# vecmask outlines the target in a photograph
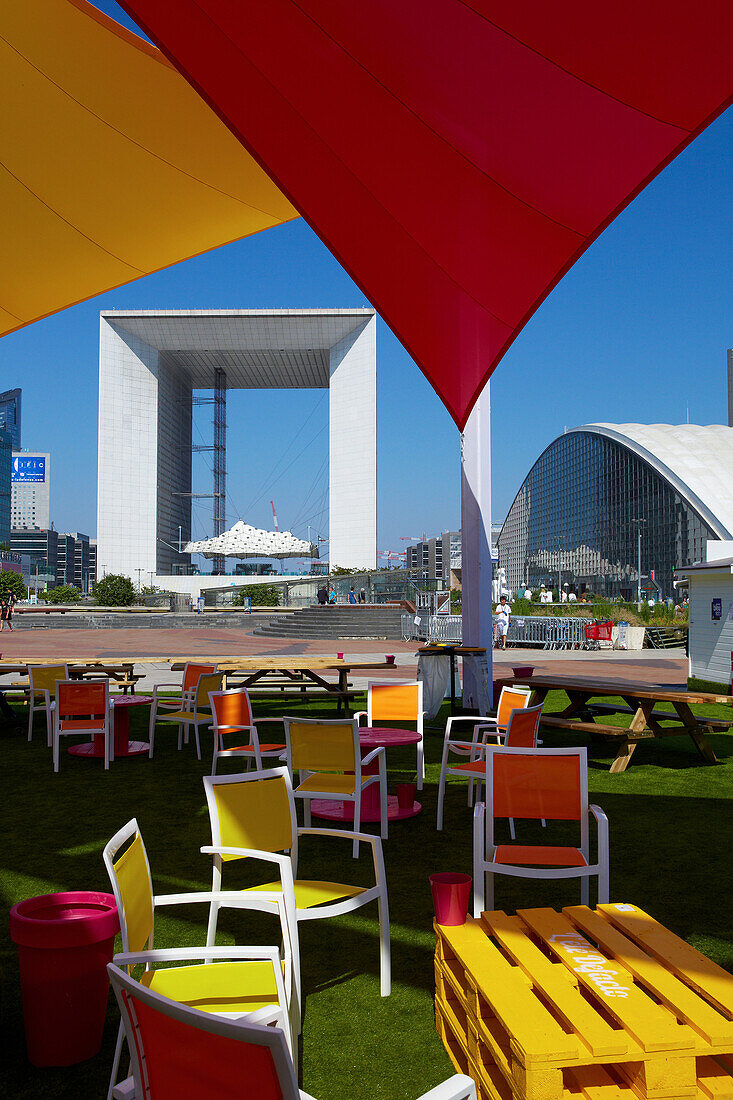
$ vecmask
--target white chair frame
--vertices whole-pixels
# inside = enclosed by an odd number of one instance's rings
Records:
[[[206,946],[214,946],[219,909],[229,903],[221,900],[222,856],[229,855],[258,859],[277,866],[290,926],[296,928],[299,921],[325,919],[346,914],[374,901],[378,904],[380,936],[380,993],[384,998],[391,993],[391,956],[387,884],[381,839],[369,834],[330,829],[298,828],[290,771],[285,767],[234,775],[203,778],[212,831],[212,845],[201,847],[201,852],[213,856],[212,892],[217,896],[211,902]],[[292,843],[288,854],[252,849],[222,846],[214,789],[219,784],[266,781],[278,778],[285,782],[290,811]],[[295,883],[297,876],[299,839],[304,836],[329,837],[340,839],[356,839],[371,845],[375,884],[357,895],[309,909],[298,909],[295,902]],[[250,892],[252,908],[258,899],[262,899],[261,910],[268,912],[276,911],[266,894]],[[296,1003],[301,1004],[301,991],[298,985]],[[299,968],[295,973],[299,981]]]
[[[114,1100],[146,1100],[144,1072],[139,1053],[143,1049],[141,1040],[136,1037],[137,1027],[128,1003],[122,995],[124,991],[172,1019],[209,1033],[269,1049],[283,1100],[316,1100],[310,1094],[298,1089],[296,1074],[283,1032],[280,1028],[265,1025],[275,1021],[268,1018],[273,1015],[266,1008],[234,1021],[171,1001],[142,986],[114,964],[108,964],[108,973],[120,1010],[123,1026],[128,1035],[128,1045],[131,1051],[131,1077],[116,1088],[113,1094]],[[457,1074],[425,1094],[417,1100],[476,1100],[476,1086],[468,1076]],[[215,1100],[212,1096],[201,1100]]]
[[[27,665],[29,680],[29,704],[28,741],[32,741],[34,716],[36,712],[43,710],[45,714],[47,733],[47,744],[50,749],[52,745],[53,729],[53,712],[55,708],[55,699],[51,699],[49,689],[37,689],[34,693],[33,674],[37,669],[42,671],[44,666]],[[60,664],[54,667],[63,668],[64,673],[63,678],[66,682],[70,679],[68,664]],[[43,702],[36,702],[36,693],[42,690]]]
[[[247,760],[247,770],[250,770],[253,759],[257,771],[263,770],[263,759],[282,759],[286,749],[261,751],[259,736],[259,726],[268,723],[284,723],[284,718],[258,718],[249,725],[218,726],[214,698],[226,695],[245,694],[250,704],[250,712],[252,713],[251,700],[246,688],[233,688],[209,693],[209,699],[214,720],[211,725],[213,740],[212,776],[217,775],[217,763],[220,758],[241,758]],[[252,752],[239,749],[228,749],[220,748],[220,736],[238,731],[245,732],[249,730]]]
[[[161,701],[155,701],[151,705],[149,725],[149,758],[152,759],[154,753],[155,727],[157,722],[175,724],[177,720],[172,716],[176,711],[192,713],[194,717],[189,721],[178,721],[178,750],[180,751],[184,743],[188,744],[190,726],[193,725],[197,759],[201,761],[201,753],[199,731],[199,726],[210,726],[211,715],[208,710],[199,711],[200,704],[198,699],[200,679],[205,676],[222,675],[217,672],[202,673],[194,688],[190,691],[182,694],[183,703],[178,707],[173,709],[172,714],[158,713],[157,707],[161,705]]]
[[[286,759],[295,798],[304,801],[304,825],[309,829],[312,823],[311,810],[311,799],[336,800],[352,803],[354,807],[353,832],[355,838],[353,842],[353,857],[358,859],[361,822],[361,801],[363,791],[377,781],[380,788],[380,833],[383,840],[388,838],[388,811],[386,761],[385,749],[381,747],[374,749],[361,758],[357,717],[332,720],[283,717],[286,742]],[[352,725],[354,756],[354,794],[348,795],[326,790],[301,792],[295,785],[292,762],[290,723],[306,725],[339,726]],[[362,767],[377,759],[379,769],[378,774],[363,776]],[[303,782],[311,775],[316,773],[299,768],[299,783]]]
[[[541,749],[512,748],[501,746],[486,746],[486,791],[487,803],[478,802],[474,810],[473,829],[473,908],[475,917],[479,917],[482,911],[494,909],[494,874],[545,880],[581,878],[581,904],[587,905],[589,900],[589,877],[598,877],[598,904],[606,904],[609,900],[609,841],[608,820],[601,807],[588,803],[587,752],[585,747]],[[499,864],[493,861],[497,848],[494,835],[493,792],[493,763],[496,754],[512,754],[522,756],[578,756],[580,787],[580,844],[577,849],[585,859],[585,866],[545,867]],[[590,865],[589,820],[591,816],[596,819],[598,838],[598,862]]]
[[[481,758],[481,751],[486,745],[488,736],[494,736],[498,744],[503,737],[506,729],[499,727],[497,716],[478,716],[461,715],[448,717],[445,731],[439,782],[437,814],[437,828],[440,832],[443,827],[444,800],[447,775],[462,774],[451,771],[448,762],[449,753],[468,758],[472,762]],[[454,740],[451,735],[454,724],[473,723],[473,736],[470,742]],[[467,785],[467,803],[470,808],[473,804],[475,795],[474,790],[475,780],[469,779]],[[532,691],[512,688],[529,700]],[[478,794],[480,798],[480,781]],[[501,694],[497,708],[501,702]]]
[[[114,858],[121,847],[138,835],[142,838],[137,821],[134,817],[110,839],[103,850],[103,859],[112,887],[120,919],[122,951],[113,955],[113,962],[122,968],[143,964],[146,971],[152,969],[151,964],[163,962],[198,962],[266,960],[272,964],[279,1005],[256,1012],[272,1012],[273,1020],[285,1030],[288,1048],[292,1053],[300,1026],[300,961],[297,922],[291,920],[281,895],[276,892],[270,893],[239,891],[215,894],[207,891],[160,895],[154,895],[147,851],[142,843],[153,911],[160,906],[216,903],[237,908],[261,911],[263,899],[279,917],[283,943],[282,952],[276,947],[246,946],[191,948],[153,949],[154,930],[144,950],[131,953],[120,886],[114,869]],[[120,1022],[107,1100],[111,1100],[118,1071],[124,1035],[124,1025]],[[216,1019],[226,1019],[225,1014],[219,1014]]]
[[[373,726],[372,713],[372,688],[408,686],[418,686],[418,709],[416,719],[416,731],[420,736],[420,740],[417,744],[417,789],[422,791],[425,775],[424,752],[424,720],[425,712],[423,706],[423,686],[422,681],[385,681],[381,682],[369,681],[367,687],[367,711],[356,712],[353,716],[359,723],[362,717],[366,717],[368,727]],[[398,722],[402,719],[393,719]]]

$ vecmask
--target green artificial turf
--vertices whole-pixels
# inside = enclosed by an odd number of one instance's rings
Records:
[[[174,730],[159,729],[154,762],[144,757],[117,761],[106,774],[101,762],[69,757],[62,747],[61,773],[54,776],[43,723],[39,717],[33,742],[0,726],[3,783],[0,888],[7,912],[2,924],[1,1030],[6,1040],[0,1094],[16,1099],[105,1097],[118,1019],[111,998],[103,1047],[96,1059],[75,1067],[39,1070],[29,1065],[25,1053],[16,950],[9,937],[7,908],[22,898],[53,891],[109,888],[100,853],[106,841],[129,818],[137,816],[148,851],[157,893],[210,888],[210,862],[198,849],[211,840],[201,778],[209,764],[208,740],[200,764],[191,745],[179,754]],[[440,870],[471,872],[471,819],[464,782],[449,783],[443,833],[435,829],[437,784],[446,708],[426,733],[427,780],[421,816],[392,824],[384,847],[391,909],[393,992],[388,1000],[379,998],[377,905],[339,919],[300,925],[305,1007],[299,1069],[302,1086],[320,1100],[413,1099],[453,1071],[436,1033],[433,1014],[433,931],[428,874]],[[706,767],[688,737],[641,744],[625,774],[608,774],[616,745],[546,730],[545,745],[588,744],[591,800],[602,805],[610,821],[611,900],[635,902],[725,967],[733,968],[733,934],[730,927],[733,833],[731,809],[733,737],[722,733],[709,737],[722,765]],[[353,862],[348,842],[309,840],[301,846],[301,876],[367,883],[371,874],[368,850]],[[497,882],[496,907],[511,911],[519,907],[578,903],[578,884],[506,880]],[[204,944],[206,906],[162,910],[156,922],[156,947]],[[219,943],[273,943],[276,923],[265,916],[221,911]],[[415,777],[415,748],[388,750],[389,782]],[[224,886],[255,882],[255,866],[227,865]],[[517,838],[551,840],[559,835],[521,821]],[[131,711],[131,736],[145,737],[147,708]],[[269,715],[295,710],[292,705],[258,700],[258,713]],[[561,710],[566,697],[556,692],[547,699],[547,711]],[[729,717],[724,707],[710,707],[710,716]],[[304,706],[310,714],[320,713],[317,703]],[[226,760],[220,770],[237,770]]]

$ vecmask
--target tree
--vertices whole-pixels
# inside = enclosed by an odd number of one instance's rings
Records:
[[[129,606],[136,602],[137,593],[130,578],[122,575],[108,574],[94,584],[94,599],[97,604],[105,606]]]
[[[27,587],[22,575],[13,571],[3,569],[0,573],[0,594],[7,592],[13,592],[20,599],[27,597]]]
[[[250,597],[252,606],[280,606],[280,592],[278,586],[271,584],[257,584],[243,587],[234,597],[233,602],[234,606],[243,606],[245,601],[245,597]]]
[[[82,597],[82,593],[76,586],[65,584],[58,586],[39,594],[39,598],[53,604],[61,604],[76,603],[80,601]]]

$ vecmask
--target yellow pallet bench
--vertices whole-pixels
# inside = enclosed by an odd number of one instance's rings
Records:
[[[513,917],[497,910],[457,927],[435,926],[436,1027],[454,1065],[475,1080],[481,1100],[569,1100],[585,1097],[589,1100],[733,1100],[733,977],[638,908],[624,903],[597,907],[571,906],[558,913],[550,909],[521,910]]]

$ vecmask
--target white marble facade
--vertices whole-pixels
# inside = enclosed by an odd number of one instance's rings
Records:
[[[176,542],[180,524],[184,542],[190,538],[190,498],[180,495],[191,491],[191,397],[194,389],[211,388],[214,365],[226,368],[228,388],[328,388],[330,392],[330,440],[329,557],[332,565],[373,568],[376,564],[376,315],[372,309],[328,310],[116,311],[100,314],[98,494],[98,574],[116,572],[144,582],[149,574],[166,575],[181,558],[166,543]]]

